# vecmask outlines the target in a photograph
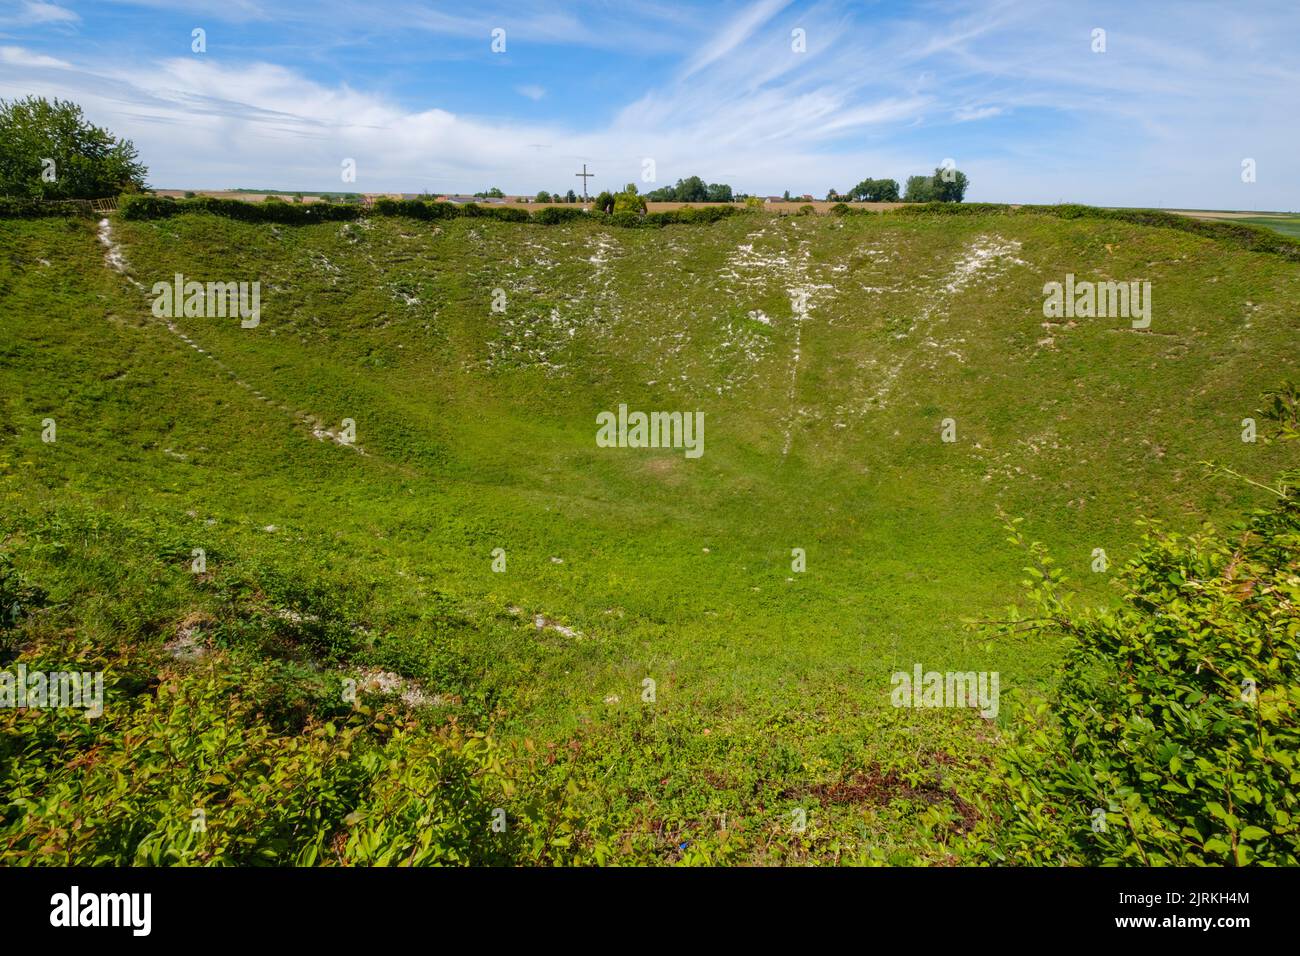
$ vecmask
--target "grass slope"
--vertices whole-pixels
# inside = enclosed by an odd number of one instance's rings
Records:
[[[112,224],[128,276],[108,268],[93,224],[62,219],[0,224],[0,501],[15,560],[56,605],[12,641],[70,629],[95,644],[161,648],[186,627],[227,653],[283,658],[306,673],[383,669],[415,679],[433,701],[422,718],[485,728],[504,741],[555,746],[618,857],[643,861],[946,861],[980,815],[999,726],[966,711],[891,709],[889,675],[896,670],[1000,671],[1003,715],[1051,678],[1059,647],[969,635],[961,619],[991,615],[1017,596],[1021,558],[1004,543],[997,510],[1020,515],[1097,601],[1111,600],[1103,575],[1089,572],[1094,547],[1123,562],[1142,514],[1183,529],[1257,501],[1252,489],[1205,480],[1199,461],[1211,458],[1255,475],[1276,472],[1282,452],[1238,437],[1262,390],[1295,373],[1296,265],[1169,229],[1023,213],[1015,216],[739,217],[707,226],[625,231],[587,222],[548,227],[466,219],[435,223],[386,218],[298,227],[247,224],[204,215]],[[1042,284],[1076,278],[1151,281],[1155,316],[1148,332],[1115,318],[1045,324]],[[146,291],[178,272],[193,280],[260,280],[263,320],[255,330],[228,319],[154,319]],[[622,403],[639,410],[704,411],[705,454],[596,447],[595,415]],[[355,419],[357,448],[312,435]],[[192,548],[207,550],[208,574],[188,573]],[[42,419],[57,420],[58,442],[41,443]],[[940,441],[942,419],[956,420],[957,443]],[[806,549],[807,571],[792,571],[791,548]],[[796,807],[809,813],[805,833],[789,828]],[[506,572],[492,572],[492,549],[506,549]]]

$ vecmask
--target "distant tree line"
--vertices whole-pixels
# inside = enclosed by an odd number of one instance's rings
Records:
[[[678,179],[674,186],[666,186],[646,193],[644,199],[659,202],[710,203],[729,203],[735,200],[731,186],[724,184],[707,184],[698,176],[692,176],[685,179]]]
[[[909,177],[904,190],[895,179],[865,178],[846,192],[830,189],[825,200],[832,202],[963,202],[969,181],[965,173],[951,167],[937,167],[933,175]],[[629,184],[620,192],[602,191],[596,198],[597,208],[612,212],[618,196],[630,197],[623,202],[629,212],[641,208],[647,202],[708,203],[728,203],[749,201],[751,195],[735,191],[729,184],[707,183],[699,175],[676,180],[674,185],[661,187],[639,195],[635,184]],[[536,193],[535,202],[570,203],[580,201],[572,189],[565,194],[543,192]],[[782,197],[786,202],[812,198],[807,194],[793,194],[787,189]],[[481,197],[493,195],[489,192],[475,194]]]
[[[898,182],[892,179],[864,179],[845,194],[831,188],[827,195],[827,201],[860,202],[962,202],[969,183],[967,175],[956,169],[948,167],[937,167],[931,176],[917,175],[908,178],[905,190],[900,198],[900,190]]]

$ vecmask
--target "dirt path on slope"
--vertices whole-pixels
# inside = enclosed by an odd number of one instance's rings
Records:
[[[209,351],[203,348],[178,328],[172,319],[160,319],[154,315],[150,307],[150,316],[191,349],[213,363],[234,383],[248,392],[259,401],[292,417],[296,424],[306,427],[317,440],[324,441],[328,440],[363,455],[367,454],[361,446],[344,441],[338,433],[326,427],[322,419],[314,415],[294,410],[282,403],[278,403],[244,380],[232,369]],[[121,245],[114,239],[111,221],[106,217],[98,222],[97,239],[105,248],[104,260],[107,267],[121,275],[146,297],[151,294],[141,283],[130,274],[130,268]]]

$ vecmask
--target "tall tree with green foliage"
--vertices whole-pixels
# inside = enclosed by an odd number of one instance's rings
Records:
[[[117,138],[107,131],[90,123],[76,103],[33,96],[11,101],[0,100],[0,194],[29,199],[103,198],[144,189],[147,171],[131,141]]]
[[[908,178],[903,202],[962,202],[969,183],[968,176],[956,168],[946,169],[938,166],[932,176],[913,176]]]
[[[968,178],[962,171],[954,169],[936,169],[934,181],[935,199],[942,202],[962,202],[968,185]]]
[[[729,203],[735,201],[735,195],[730,184],[707,183],[700,176],[692,176],[685,179],[678,179],[675,185],[662,187],[645,193],[645,199],[658,202],[711,203]]]
[[[908,178],[902,202],[914,203],[935,201],[936,197],[934,185],[934,177],[916,175]]]
[[[899,186],[896,180],[890,179],[878,179],[866,178],[853,187],[848,194],[847,198],[854,201],[879,202],[897,202],[899,198]]]
[[[733,201],[733,197],[732,186],[725,184],[712,183],[707,186],[706,201],[713,203],[729,203]]]

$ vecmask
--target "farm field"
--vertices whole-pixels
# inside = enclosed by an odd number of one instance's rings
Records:
[[[1020,597],[1024,555],[1006,541],[1003,513],[1048,547],[1088,603],[1114,602],[1108,574],[1092,570],[1098,547],[1118,566],[1134,554],[1144,516],[1183,532],[1267,502],[1260,489],[1206,477],[1206,459],[1258,476],[1288,465],[1286,448],[1239,439],[1263,392],[1297,375],[1295,263],[1170,229],[1041,215],[736,217],[705,225],[623,230],[599,221],[545,226],[468,218],[434,222],[385,218],[289,227],[190,214],[160,221],[14,220],[0,226],[0,385],[0,495],[8,549],[23,573],[49,591],[49,610],[26,620],[14,641],[108,652],[121,676],[182,684],[238,663],[281,689],[266,718],[293,726],[337,707],[339,688],[352,680],[376,708],[399,699],[412,727],[484,736],[505,760],[533,761],[536,773],[499,804],[534,821],[562,804],[567,822],[511,860],[664,863],[952,863],[972,859],[989,833],[1000,749],[1018,713],[1052,688],[1063,643],[1041,637],[989,637],[962,622],[996,618]],[[1044,319],[1043,285],[1066,277],[1151,281],[1151,328],[1120,318]],[[924,669],[1000,673],[1000,712],[891,707],[891,674]],[[259,279],[261,319],[156,317],[149,290],[177,274],[200,280]],[[703,450],[600,447],[596,416],[620,409],[703,413]],[[358,860],[341,811],[321,809],[318,862]],[[90,860],[50,810],[47,839],[57,859]],[[15,855],[45,831],[30,821],[0,846]],[[42,442],[44,420],[57,421],[57,442]]]
[[[1202,210],[1177,210],[1181,214],[1200,219],[1242,223],[1271,229],[1292,238],[1300,238],[1300,216],[1293,213],[1234,212]]]
[[[1271,215],[1243,217],[1235,221],[1260,226],[1274,230],[1290,237],[1300,239],[1300,216],[1294,215],[1280,215]]]

